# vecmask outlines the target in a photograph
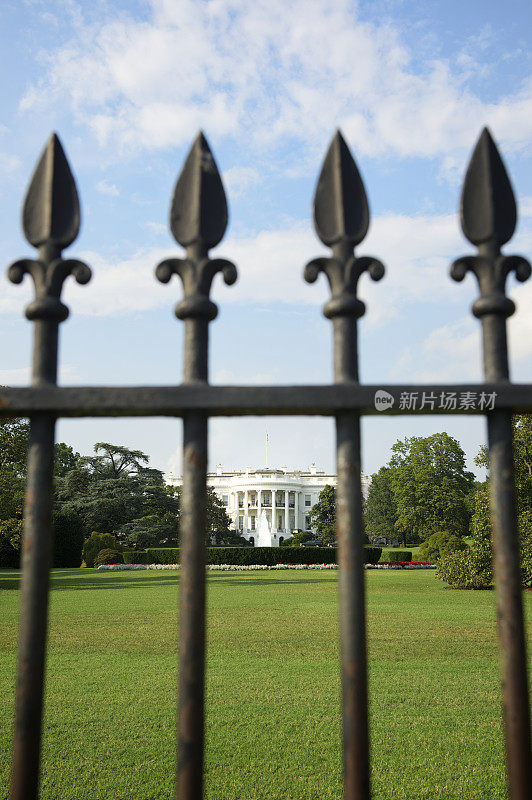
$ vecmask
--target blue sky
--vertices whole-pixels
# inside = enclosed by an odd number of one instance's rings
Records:
[[[230,207],[230,227],[217,252],[237,262],[240,281],[231,288],[216,282],[213,293],[221,311],[211,328],[211,380],[215,383],[319,383],[331,380],[331,330],[320,309],[328,294],[322,278],[310,287],[301,280],[304,263],[324,250],[313,232],[309,210],[321,161],[336,126],[342,129],[364,176],[372,213],[370,233],[358,250],[382,258],[388,272],[378,285],[364,278],[359,290],[369,309],[360,326],[361,379],[373,383],[476,380],[480,378],[480,332],[468,309],[477,292],[471,278],[457,285],[448,278],[449,261],[472,250],[461,234],[456,213],[463,173],[480,129],[487,123],[502,151],[519,200],[520,223],[508,251],[532,255],[532,76],[530,46],[532,19],[528,1],[462,2],[287,0],[159,0],[79,3],[68,0],[6,0],[0,10],[1,115],[0,120],[0,254],[3,265],[31,251],[20,230],[20,207],[31,172],[51,130],[59,132],[77,180],[83,215],[82,233],[68,252],[90,263],[95,276],[89,287],[65,286],[64,296],[72,315],[62,327],[60,377],[63,384],[170,384],[181,380],[182,330],[172,311],[181,291],[176,281],[164,287],[153,280],[153,268],[162,257],[179,253],[166,227],[171,194],[186,153],[199,128],[205,131],[224,179]],[[333,426],[329,420],[299,419],[211,420],[210,465],[259,466],[265,462],[265,430],[269,429],[271,465],[294,467],[315,462],[329,471],[334,468]],[[60,421],[58,436],[86,454],[98,439],[146,450],[157,468],[180,471],[180,423],[169,420]],[[470,467],[485,435],[481,419],[417,418],[365,420],[363,466],[371,474],[387,461],[396,439],[446,430],[462,442]],[[31,357],[31,327],[21,313],[31,294],[31,285],[11,286],[2,275],[0,290],[1,337],[0,383],[25,384]],[[508,283],[519,310],[509,325],[513,379],[529,380],[532,366],[532,286]]]

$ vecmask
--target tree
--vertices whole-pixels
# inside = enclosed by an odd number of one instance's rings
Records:
[[[229,529],[231,521],[222,502],[212,487],[207,487],[207,493],[206,516],[206,543],[222,544],[229,535]]]
[[[310,516],[312,524],[316,529],[317,536],[324,545],[331,544],[335,541],[336,496],[334,487],[330,485],[326,485],[322,490],[319,495],[317,503],[313,506],[310,512]]]
[[[0,568],[15,569],[19,567],[20,559],[20,552],[22,536],[22,524],[21,520],[10,519],[6,520],[0,520]]]
[[[76,512],[63,509],[54,510],[53,519],[53,567],[79,567],[82,560],[82,552],[84,540],[84,529],[82,520]]]
[[[397,508],[396,530],[402,534],[404,544],[407,533],[412,534],[416,540],[423,540],[436,531],[445,530],[460,536],[466,535],[469,527],[468,497],[475,477],[465,469],[465,454],[457,440],[443,432],[427,437],[414,437],[399,441],[392,447],[391,469],[391,485]]]
[[[0,520],[22,520],[25,484],[27,451],[29,431],[29,424],[26,420],[5,418],[0,420]]]
[[[136,549],[144,549],[148,547],[177,547],[179,540],[179,518],[176,514],[168,512],[163,515],[152,514],[144,516],[122,525],[118,530],[118,537],[125,547]]]
[[[130,547],[143,547],[177,542],[177,533],[179,513],[179,495],[165,485],[162,472],[147,467],[150,458],[140,451],[109,443],[99,442],[94,445],[95,456],[78,458],[76,467],[57,480],[58,502],[60,506],[79,515],[82,519],[86,536],[91,531],[98,530],[115,535]]]
[[[478,588],[489,587],[493,582],[492,537],[489,503],[489,477],[483,484],[479,484],[475,494],[475,508],[472,521],[472,546],[470,552],[442,559],[438,572],[439,577],[451,585]],[[522,415],[515,415],[512,420],[513,432],[513,442],[519,537],[523,585],[528,586],[532,585],[532,417]],[[477,465],[489,469],[487,448],[483,446],[475,460]]]
[[[364,514],[366,530],[370,543],[380,538],[391,540],[395,538],[397,530],[396,526],[397,520],[397,506],[392,487],[391,477],[392,471],[390,467],[383,466],[372,478],[365,506],[365,514]],[[402,542],[406,547],[406,541]]]
[[[65,476],[70,471],[77,467],[81,458],[80,454],[74,451],[72,447],[62,442],[55,443],[54,452],[54,474],[57,479]]]

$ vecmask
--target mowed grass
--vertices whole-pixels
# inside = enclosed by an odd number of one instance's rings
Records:
[[[212,800],[271,800],[341,798],[341,741],[337,629],[337,574],[333,572],[208,573],[208,641],[206,797]],[[54,570],[53,575],[43,758],[42,798],[138,798],[142,800],[173,797],[178,574],[171,572],[97,573],[89,570]],[[505,798],[505,785],[493,592],[447,591],[431,572],[368,571],[368,604],[373,798],[463,800]],[[9,778],[18,602],[17,572],[0,572],[0,645],[0,786],[6,786]],[[531,593],[524,595],[530,619]]]

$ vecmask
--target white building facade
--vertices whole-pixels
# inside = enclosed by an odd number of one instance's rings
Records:
[[[336,486],[336,476],[319,471],[313,463],[310,468],[293,470],[264,468],[260,469],[224,470],[221,465],[217,465],[216,472],[208,473],[207,485],[213,489],[222,502],[232,523],[232,528],[253,544],[259,546],[277,546],[299,529],[312,531],[310,511],[318,500],[320,492],[327,485]],[[173,485],[181,485],[183,479],[169,475],[166,480]],[[362,475],[363,492],[366,497],[370,481]]]

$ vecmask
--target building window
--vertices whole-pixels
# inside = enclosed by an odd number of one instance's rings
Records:
[[[223,495],[222,498],[222,504],[226,507],[228,506],[229,500],[229,496],[227,495]]]
[[[305,498],[305,507],[310,507],[311,505],[311,495],[307,495],[306,493]]]
[[[257,517],[253,516],[250,518],[251,524],[251,530],[255,530],[255,524],[256,518]]]
[[[311,525],[309,516],[305,516],[305,529],[308,530],[310,529]]]
[[[280,514],[278,517],[278,529],[281,530],[282,530],[282,517]]]
[[[239,516],[239,530],[242,531],[244,526],[244,518],[243,516]]]

